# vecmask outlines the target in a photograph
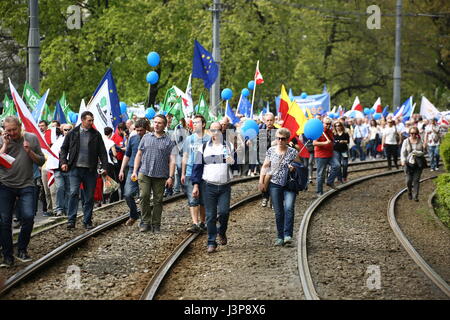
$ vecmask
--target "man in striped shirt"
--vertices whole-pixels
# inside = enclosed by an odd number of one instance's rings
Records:
[[[163,115],[159,114],[155,116],[153,123],[154,127],[154,132],[145,134],[142,138],[135,158],[133,172],[131,179],[134,181],[138,179],[141,198],[141,209],[142,215],[141,220],[140,231],[145,232],[149,231],[160,232],[163,195],[165,187],[171,188],[174,182],[175,162],[175,155],[172,151],[176,143],[164,132],[167,122],[167,118]],[[153,192],[153,209],[150,205],[150,199]]]

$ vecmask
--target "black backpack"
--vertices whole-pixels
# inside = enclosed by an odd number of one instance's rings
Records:
[[[289,172],[287,180],[286,188],[290,191],[296,192],[297,193],[300,191],[306,191],[308,188],[308,170],[302,163],[292,162],[292,166],[294,166],[294,170]]]

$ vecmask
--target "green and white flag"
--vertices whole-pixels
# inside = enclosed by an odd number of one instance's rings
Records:
[[[59,101],[60,104],[64,114],[65,114],[66,118],[67,120],[68,118],[68,113],[72,111],[69,104],[68,103],[66,99],[66,95],[64,91],[63,90],[63,94]]]
[[[23,94],[26,104],[27,104],[31,111],[33,111],[41,98],[41,97],[34,89],[29,83],[25,82]]]
[[[3,111],[1,115],[0,116],[0,121],[1,121],[8,116],[15,115],[16,113],[13,100],[9,99],[7,95],[5,93],[5,97],[3,101]]]
[[[164,111],[167,112],[171,109],[173,104],[177,102],[178,95],[173,87],[171,87],[171,88],[167,90],[164,100],[161,107],[160,111]]]

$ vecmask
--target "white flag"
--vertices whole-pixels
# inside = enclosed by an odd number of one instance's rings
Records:
[[[84,99],[82,99],[79,110],[78,117],[77,121],[75,126],[77,126],[81,124],[81,116],[84,111],[87,111],[86,105]]]
[[[431,119],[439,116],[440,115],[440,111],[424,96],[422,96],[422,98],[420,110],[420,114],[423,118],[427,119]]]
[[[102,135],[105,127],[109,127],[114,128],[112,122],[112,118],[111,105],[109,93],[108,88],[108,82],[106,79],[100,89],[87,106],[87,110],[93,113],[94,117],[94,124],[96,128]]]

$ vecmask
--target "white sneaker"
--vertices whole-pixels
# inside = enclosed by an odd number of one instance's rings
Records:
[[[262,207],[266,207],[267,205],[268,200],[264,198],[263,197],[261,204]]]

